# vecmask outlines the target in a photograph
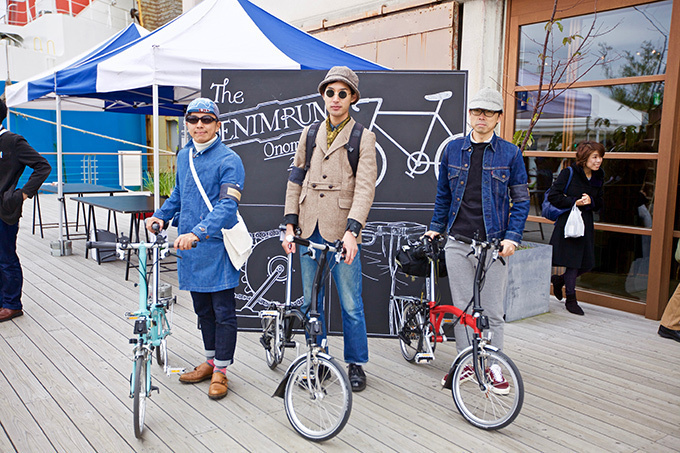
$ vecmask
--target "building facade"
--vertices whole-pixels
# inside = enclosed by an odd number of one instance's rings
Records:
[[[541,93],[552,93],[554,98],[542,108],[532,132],[533,143],[525,149],[525,157],[530,176],[532,207],[524,238],[539,242],[549,242],[552,224],[540,216],[540,200],[553,178],[573,157],[575,144],[584,139],[601,141],[607,150],[603,167],[606,173],[605,208],[596,219],[596,267],[578,280],[578,299],[658,319],[680,278],[680,268],[673,255],[680,257],[680,217],[678,177],[680,163],[677,84],[680,77],[680,4],[671,0],[562,0],[554,1],[516,0],[469,0],[461,1],[393,0],[381,1],[349,0],[339,7],[337,2],[300,0],[294,11],[274,0],[253,0],[259,6],[327,42],[394,69],[416,70],[459,69],[469,71],[468,94],[490,85],[506,94],[505,114],[499,134],[507,139],[528,128],[539,93],[540,68],[544,66]],[[553,23],[546,50],[546,24]]]

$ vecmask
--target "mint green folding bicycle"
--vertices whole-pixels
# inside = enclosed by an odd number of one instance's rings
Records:
[[[154,356],[166,375],[182,373],[184,368],[171,368],[168,364],[168,355],[167,338],[171,333],[173,309],[176,302],[176,296],[160,297],[160,262],[170,253],[171,245],[164,234],[157,234],[154,242],[131,243],[124,235],[116,242],[107,242],[87,241],[86,248],[115,250],[120,260],[124,259],[127,252],[136,250],[138,254],[139,294],[139,307],[135,312],[125,312],[126,319],[134,320],[134,337],[129,340],[134,346],[132,358],[133,367],[130,379],[130,396],[133,400],[133,421],[135,437],[141,438],[143,432],[147,398],[150,398],[153,391],[159,392],[159,388],[152,384],[151,367]],[[151,269],[149,273],[147,263],[150,254],[152,258]],[[159,233],[158,228],[154,230]]]

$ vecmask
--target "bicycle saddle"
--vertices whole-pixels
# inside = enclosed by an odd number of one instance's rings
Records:
[[[425,99],[429,101],[434,101],[434,102],[451,98],[453,94],[451,91],[445,91],[441,92],[427,95],[424,96]]]

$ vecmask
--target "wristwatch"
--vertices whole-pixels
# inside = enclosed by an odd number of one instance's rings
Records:
[[[358,238],[359,233],[351,230],[347,230],[356,238]]]

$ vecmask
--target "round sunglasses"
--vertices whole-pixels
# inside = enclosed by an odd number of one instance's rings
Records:
[[[194,115],[190,115],[185,118],[186,122],[190,124],[197,124],[200,120],[203,124],[207,125],[211,124],[214,122],[218,121],[217,119],[211,116],[205,116],[199,117]]]
[[[337,91],[338,96],[340,99],[344,99],[350,94],[345,90],[339,90],[341,91]],[[327,89],[324,94],[329,98],[333,98],[337,92],[332,89]]]

